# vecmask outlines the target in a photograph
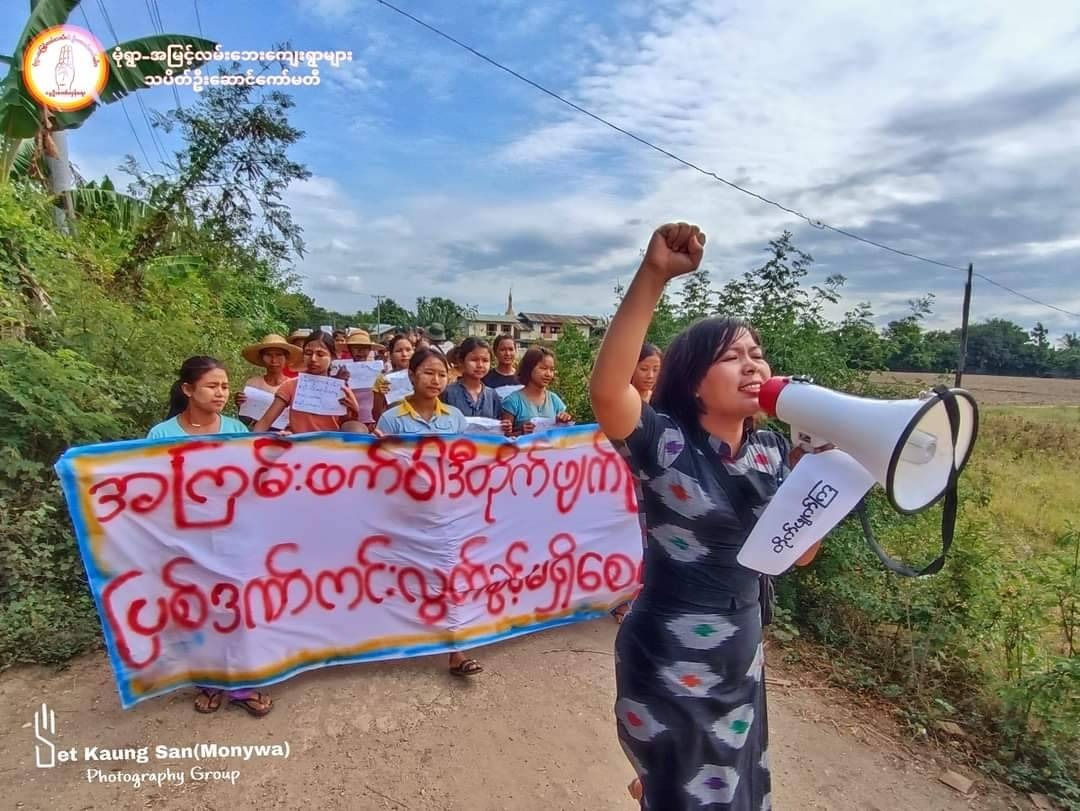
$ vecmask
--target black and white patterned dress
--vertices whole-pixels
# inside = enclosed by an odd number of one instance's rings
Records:
[[[641,482],[648,538],[643,589],[619,630],[616,643],[617,718],[620,743],[644,784],[643,808],[660,811],[709,809],[713,811],[762,811],[771,807],[762,633],[761,580],[757,574],[739,565],[735,558],[747,534],[713,467],[719,459],[737,483],[755,517],[759,515],[787,473],[789,444],[783,436],[769,431],[748,432],[736,457],[731,459],[727,445],[706,435],[697,425],[684,427],[645,404],[637,430],[624,441],[614,443]]]

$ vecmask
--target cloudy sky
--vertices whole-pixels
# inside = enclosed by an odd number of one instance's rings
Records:
[[[1003,284],[1076,313],[1080,308],[1080,7],[1074,0],[946,0],[916,4],[837,0],[604,0],[400,0],[400,6],[597,114],[709,170],[838,227],[955,265],[967,265]],[[309,254],[298,266],[306,291],[325,307],[345,311],[371,307],[376,293],[410,303],[417,295],[443,295],[501,313],[511,283],[517,310],[610,313],[614,283],[628,281],[653,225],[673,218],[699,222],[710,236],[706,261],[716,285],[756,265],[768,240],[787,228],[815,259],[815,275],[845,274],[845,306],[868,299],[882,321],[905,312],[907,299],[933,291],[938,298],[934,324],[957,325],[963,274],[883,252],[818,229],[668,159],[592,121],[371,0],[201,0],[197,5],[203,33],[230,49],[262,48],[286,39],[299,49],[351,49],[354,60],[338,69],[324,67],[321,87],[296,89],[295,123],[308,134],[294,153],[314,174],[287,198],[304,227]],[[73,159],[90,176],[114,169],[128,153],[144,158],[118,104],[72,136]],[[1056,334],[1080,329],[1080,319],[1023,300],[976,279],[973,318],[1007,317],[1029,326],[1040,319]],[[146,0],[103,0],[122,39],[152,32]],[[196,0],[159,2],[166,31],[197,33]],[[158,159],[137,103],[125,104],[151,161]],[[114,44],[97,3],[84,2],[91,27],[108,47]],[[141,91],[145,106],[162,109],[174,104],[169,89]],[[0,22],[0,38],[13,42],[15,25]]]

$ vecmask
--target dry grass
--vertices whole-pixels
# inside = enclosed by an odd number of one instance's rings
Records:
[[[964,375],[962,386],[973,394],[980,405],[1080,405],[1080,380],[979,375]],[[872,380],[879,383],[896,383],[927,386],[942,382],[952,385],[954,376],[917,372],[886,372],[873,375]]]
[[[1076,472],[1080,464],[1080,407],[1011,406],[999,407],[990,406],[981,410],[980,436],[965,476],[984,484],[991,497],[985,507],[1001,531],[1036,548],[1062,534],[1070,524],[1080,525],[1080,477]]]

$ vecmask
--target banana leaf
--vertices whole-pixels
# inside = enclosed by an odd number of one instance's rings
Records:
[[[171,69],[165,61],[150,60],[149,55],[155,52],[164,52],[171,45],[192,46],[192,52],[213,51],[218,43],[202,38],[176,34],[162,34],[127,41],[105,50],[109,63],[109,78],[101,94],[101,103],[112,103],[140,89],[147,89],[146,77],[164,77],[167,70],[172,70],[174,76],[182,75],[183,69]],[[77,128],[85,122],[97,107],[96,103],[77,111],[54,113],[54,129],[63,130]],[[111,55],[117,47],[124,51],[136,51],[143,54],[144,58],[131,67],[117,66]],[[190,68],[203,66],[207,60],[192,60]]]
[[[26,47],[35,36],[48,28],[66,23],[71,13],[79,4],[80,0],[39,0],[33,8],[19,37],[13,56],[20,59]]]

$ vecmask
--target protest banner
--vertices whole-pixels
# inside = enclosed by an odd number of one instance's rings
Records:
[[[57,464],[124,708],[189,684],[242,688],[272,684],[313,667],[460,651],[600,615],[635,594],[641,577],[641,545],[633,482],[627,466],[593,424],[558,430],[518,440],[471,435],[395,437],[325,433],[288,437],[259,435],[120,442],[70,449]]]

